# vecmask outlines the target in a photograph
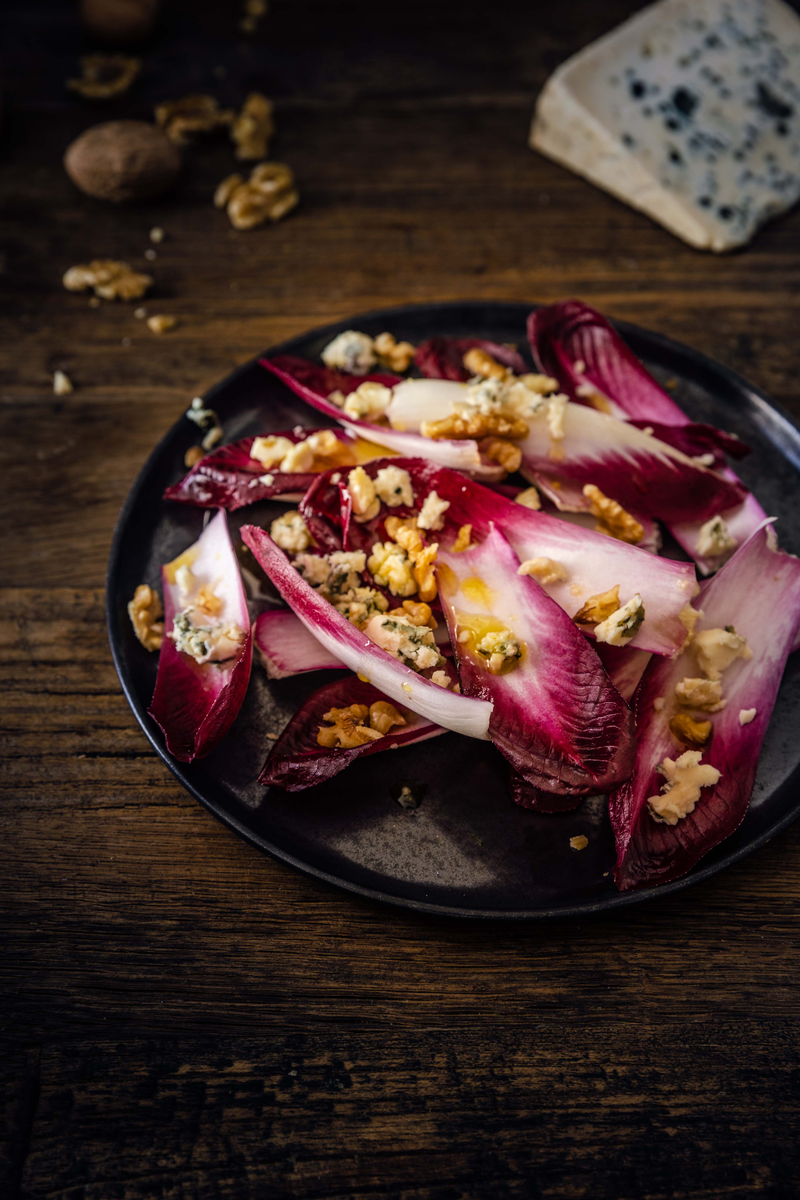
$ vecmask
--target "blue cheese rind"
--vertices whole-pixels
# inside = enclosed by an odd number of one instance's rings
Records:
[[[661,0],[564,63],[548,81],[538,101],[529,144],[647,214],[693,246],[719,252],[746,243],[764,221],[792,206],[800,196],[800,17],[781,0]]]

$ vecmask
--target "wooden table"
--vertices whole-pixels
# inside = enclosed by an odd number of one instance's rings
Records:
[[[146,454],[196,395],[270,343],[363,309],[406,302],[469,298],[550,301],[569,294],[691,344],[748,375],[797,415],[800,210],[772,224],[744,252],[723,258],[698,254],[632,211],[525,148],[534,95],[555,64],[639,6],[629,0],[564,0],[556,6],[413,3],[390,7],[276,3],[254,39],[237,35],[235,6],[178,4],[145,57],[145,74],[128,97],[102,110],[66,96],[62,84],[85,45],[67,3],[31,8],[17,0],[11,11],[2,171],[4,304],[2,354],[2,810],[2,1074],[6,1095],[0,1195],[55,1198],[366,1197],[780,1197],[798,1194],[800,1075],[798,1024],[800,824],[743,863],[699,887],[605,918],[516,927],[428,919],[382,908],[301,877],[229,834],[179,788],[133,721],[111,664],[103,618],[104,569],[115,516]],[[236,103],[255,85],[277,98],[275,155],[295,168],[303,206],[280,225],[240,234],[209,203],[215,185],[234,166],[230,146],[219,140],[189,150],[182,183],[169,199],[121,210],[79,196],[59,164],[69,139],[105,114],[147,116],[155,100],[203,89]],[[176,314],[180,327],[159,339],[121,303],[94,308],[59,283],[66,267],[98,257],[124,258],[142,269],[151,226],[164,227],[149,310]],[[73,395],[54,397],[50,375],[62,367],[76,383]]]

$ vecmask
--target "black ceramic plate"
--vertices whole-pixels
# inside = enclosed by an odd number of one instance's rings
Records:
[[[601,911],[673,891],[711,875],[765,843],[800,814],[800,653],[790,659],[764,746],[750,809],[740,828],[685,878],[649,891],[619,894],[612,883],[613,842],[604,799],[589,799],[575,812],[544,817],[516,807],[507,795],[505,762],[492,746],[449,733],[415,747],[362,759],[331,781],[305,792],[290,794],[264,789],[254,782],[269,749],[265,733],[279,731],[304,697],[332,675],[318,673],[270,683],[256,664],[242,711],[222,744],[209,757],[188,767],[170,758],[160,731],[145,713],[153,692],[157,661],[136,642],[125,608],[138,582],[158,583],[159,567],[195,540],[203,525],[203,511],[161,500],[165,487],[182,477],[184,451],[196,441],[196,428],[182,418],[162,440],[139,475],[122,510],[111,549],[107,599],[111,646],[123,689],[149,740],[187,789],[229,827],[255,845],[304,872],[364,896],[433,913],[475,917],[531,919]],[[778,534],[783,547],[800,553],[797,507],[800,434],[767,397],[739,376],[694,351],[636,327],[620,323],[620,332],[658,379],[678,381],[673,393],[691,417],[733,431],[754,448],[738,470],[769,512],[779,517]],[[414,306],[361,315],[292,340],[272,351],[314,357],[335,334],[352,327],[375,335],[385,329],[415,343],[435,334],[472,335],[524,346],[527,304],[478,303]],[[205,397],[223,420],[226,440],[302,425],[323,425],[324,420],[254,362],[231,374]],[[234,538],[241,523],[266,523],[288,506],[265,503],[232,514]],[[401,808],[395,798],[406,783],[421,803],[414,811]],[[569,839],[579,833],[588,836],[590,846],[581,852],[570,850]]]

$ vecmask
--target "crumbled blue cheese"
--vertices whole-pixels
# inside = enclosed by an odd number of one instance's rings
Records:
[[[342,406],[344,414],[359,420],[374,421],[379,418],[383,417],[392,399],[392,389],[376,382],[366,381],[345,397]]]
[[[694,638],[697,623],[704,615],[702,610],[695,609],[692,605],[688,604],[683,607],[679,614],[679,618],[683,624],[687,631],[687,636],[683,645],[683,649],[689,648]]]
[[[378,498],[389,507],[396,507],[402,504],[408,507],[413,507],[414,498],[410,475],[407,470],[394,466],[378,469],[374,484],[374,490]]]
[[[537,557],[524,561],[518,568],[518,574],[532,576],[543,586],[556,582],[564,582],[568,577],[568,573],[563,564],[548,557]]]
[[[237,623],[221,621],[211,624],[195,625],[193,621],[194,608],[189,607],[175,615],[172,630],[168,635],[174,643],[177,650],[190,656],[199,664],[226,661],[238,655],[246,636],[245,632]]]
[[[250,457],[260,463],[267,468],[277,467],[282,470],[281,464],[286,455],[294,449],[294,443],[287,437],[271,435],[266,437],[255,437],[250,450]]]
[[[181,603],[185,603],[194,591],[197,585],[197,581],[193,573],[188,565],[184,563],[175,570],[175,583],[178,589],[178,595]]]
[[[740,710],[738,715],[740,726],[744,726],[751,723],[755,718],[757,714],[757,710],[754,706],[753,708]]]
[[[282,549],[288,553],[295,554],[305,551],[311,543],[311,536],[306,526],[302,516],[298,510],[289,510],[271,522],[270,535],[273,541]]]
[[[720,681],[691,677],[684,677],[675,687],[674,692],[676,700],[683,706],[707,712],[717,712],[722,710],[727,702],[722,696]]]
[[[595,636],[597,641],[617,646],[626,645],[637,633],[645,618],[645,611],[641,596],[638,592],[624,605],[610,614],[607,618],[595,626]]]
[[[658,821],[673,826],[693,811],[701,796],[701,788],[715,786],[721,776],[719,770],[707,764],[701,764],[702,751],[686,751],[676,761],[666,757],[657,769],[666,779],[660,795],[649,797],[647,803],[652,814]]]
[[[491,673],[496,674],[518,665],[523,653],[522,644],[508,628],[487,633],[475,644],[475,652],[485,659],[487,668]]]
[[[334,607],[352,623],[359,627],[363,627],[374,614],[386,612],[389,606],[385,597],[374,589],[367,587],[357,587],[344,592],[334,600]]]
[[[435,670],[430,677],[431,682],[446,689],[449,688],[452,681],[449,675],[444,670]]]
[[[719,558],[730,555],[736,548],[738,544],[736,538],[732,536],[728,527],[722,516],[717,515],[702,525],[699,531],[695,547],[697,554],[703,558]]]
[[[444,527],[444,514],[450,507],[450,502],[440,498],[435,490],[427,494],[417,518],[418,528],[438,531]]]
[[[362,523],[372,520],[377,516],[380,510],[381,503],[376,493],[375,483],[360,465],[349,472],[347,489],[351,499],[353,516],[357,522]]]
[[[364,632],[369,639],[403,663],[415,670],[422,671],[432,668],[438,668],[444,661],[436,648],[432,630],[425,626],[416,626],[400,617],[384,615],[374,615],[365,625]]]
[[[720,680],[723,674],[736,659],[749,660],[753,658],[753,650],[748,646],[746,638],[739,634],[731,627],[717,628],[702,631],[695,635],[694,648],[698,664],[709,680]]]
[[[337,551],[324,555],[302,553],[298,554],[293,561],[294,566],[311,586],[319,590],[326,599],[332,600],[362,585],[362,575],[366,565],[366,554],[362,551],[347,552],[343,551]]]
[[[367,335],[358,331],[348,330],[340,334],[323,349],[321,357],[327,367],[358,375],[367,375],[376,362],[373,339]]]
[[[388,541],[375,543],[367,563],[368,568],[376,583],[380,586],[388,588],[392,594],[403,597],[408,597],[416,593],[418,589],[413,572],[413,564],[403,547],[395,543]]]
[[[481,378],[476,377],[467,383],[462,397],[452,403],[452,410],[466,416],[476,413],[486,416],[501,415],[525,419],[547,409],[545,386],[555,382],[544,376],[529,376],[517,377],[508,372],[504,377]]]
[[[558,441],[563,440],[565,435],[564,422],[569,398],[561,392],[549,398],[547,409],[547,421],[549,434],[552,439]]]
[[[530,144],[645,213],[694,246],[720,252],[745,243],[766,219],[788,208],[800,197],[800,18],[782,0],[660,0],[564,63],[549,80],[539,98]]]

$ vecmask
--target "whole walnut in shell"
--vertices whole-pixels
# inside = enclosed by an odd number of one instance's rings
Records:
[[[180,168],[180,153],[158,128],[145,122],[126,120],[106,122],[92,127],[77,138],[68,148],[64,157],[64,166],[72,181],[87,195],[116,203],[153,197],[165,191],[175,182]]]
[[[89,31],[102,42],[115,46],[133,45],[142,41],[152,32],[158,16],[159,0],[82,0],[80,5],[82,22]]]

